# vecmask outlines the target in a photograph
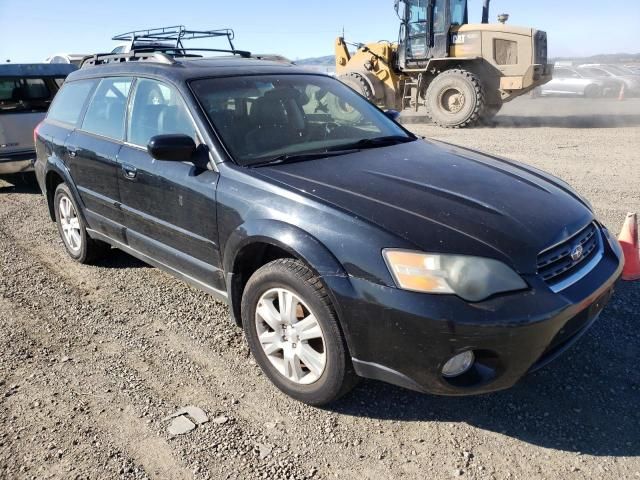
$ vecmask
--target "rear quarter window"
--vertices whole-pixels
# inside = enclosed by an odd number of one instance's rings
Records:
[[[97,83],[97,80],[82,80],[74,82],[65,83],[56,96],[49,110],[47,118],[53,120],[72,125],[77,126],[84,106],[89,96]]]

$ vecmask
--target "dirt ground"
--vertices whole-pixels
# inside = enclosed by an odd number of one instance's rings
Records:
[[[351,394],[328,409],[311,408],[290,400],[271,386],[249,355],[240,330],[230,325],[228,307],[117,250],[97,266],[80,266],[68,258],[36,186],[0,181],[0,478],[300,479],[305,478],[406,479],[640,479],[640,335],[640,283],[623,283],[600,319],[582,340],[555,363],[528,377],[508,391],[471,398],[445,398],[418,394],[373,381],[365,381]],[[561,176],[592,202],[598,215],[616,233],[627,211],[640,211],[640,101],[615,102],[556,99],[522,100],[507,106],[491,128],[454,131],[416,123],[409,125],[417,133],[523,161]],[[213,420],[182,436],[170,437],[162,419],[181,406],[201,406]]]

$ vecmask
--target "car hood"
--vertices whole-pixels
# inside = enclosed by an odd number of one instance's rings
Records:
[[[410,143],[362,151],[346,155],[296,163],[256,168],[256,172],[305,195],[313,197],[376,225],[410,242],[423,251],[490,256],[505,261],[521,273],[535,273],[538,253],[570,236],[593,220],[593,215],[588,205],[568,185],[556,178],[537,170],[514,162],[439,142],[417,140]]]

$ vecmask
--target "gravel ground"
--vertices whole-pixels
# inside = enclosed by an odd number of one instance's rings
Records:
[[[95,267],[74,264],[66,255],[36,186],[0,182],[0,478],[148,478],[281,479],[326,478],[623,479],[640,478],[640,375],[636,365],[639,352],[640,283],[623,283],[600,319],[578,344],[548,368],[529,376],[509,391],[472,398],[444,398],[419,394],[367,380],[350,395],[328,409],[313,409],[286,398],[272,387],[249,356],[240,330],[230,325],[228,307],[117,250]],[[640,149],[640,101],[583,103],[561,99],[523,100],[506,107],[493,127],[452,132],[421,124],[410,125],[417,133],[530,163],[564,178],[591,200],[598,214],[613,231],[620,230],[626,211],[640,210],[640,176],[637,153]],[[212,420],[184,436],[170,437],[162,419],[186,404],[200,406]],[[562,108],[563,116],[547,113]]]

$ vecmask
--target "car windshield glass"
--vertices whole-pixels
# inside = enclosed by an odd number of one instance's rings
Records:
[[[629,73],[621,68],[618,67],[613,65],[608,65],[606,68],[607,71],[615,75],[628,75]]]
[[[4,78],[0,78],[0,113],[31,112],[46,112],[53,96],[44,78],[27,78],[8,77]]]
[[[292,75],[249,76],[195,80],[191,85],[212,124],[235,161],[242,165],[260,164],[273,159],[319,153],[359,148],[376,148],[409,141],[415,138],[390,119],[361,96],[340,82],[327,76],[296,74]],[[368,139],[385,139],[378,142],[357,143]]]

